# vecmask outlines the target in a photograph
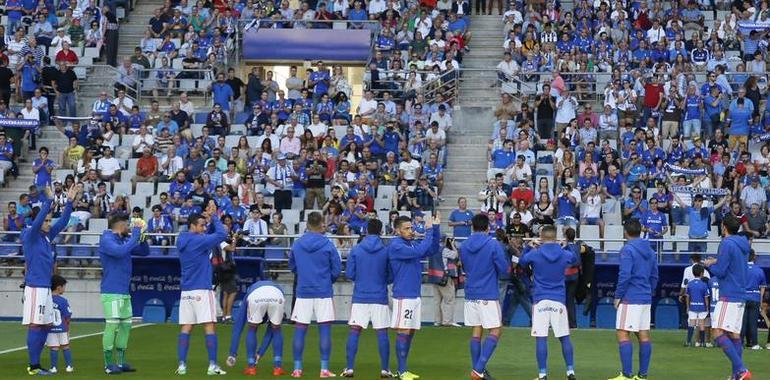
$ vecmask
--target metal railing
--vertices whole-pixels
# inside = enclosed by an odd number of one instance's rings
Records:
[[[159,67],[147,69],[136,69],[137,97],[139,103],[144,98],[149,96],[154,99],[156,98],[154,94],[156,92],[169,95],[178,95],[186,91],[191,99],[201,99],[206,102],[209,98],[210,86],[215,81],[213,69],[181,69],[170,67]],[[158,73],[168,73],[173,74],[173,78],[157,78]],[[161,81],[169,82],[165,87],[161,86]],[[160,95],[157,97],[164,97],[164,95]],[[184,77],[179,76],[184,73]]]
[[[458,88],[460,77],[460,71],[449,71],[436,76],[431,71],[413,71],[405,70],[401,71],[387,70],[379,70],[380,76],[386,79],[373,83],[370,77],[365,78],[366,89],[372,90],[378,100],[382,99],[382,92],[390,92],[395,98],[408,99],[413,99],[418,95],[422,95],[428,103],[435,102],[439,94],[444,97],[444,101],[452,103],[458,98]],[[420,77],[419,85],[415,86],[410,85],[412,73]]]

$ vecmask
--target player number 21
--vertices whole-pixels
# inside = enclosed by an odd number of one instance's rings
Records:
[[[404,313],[404,319],[412,319],[413,314],[413,310],[405,310]]]

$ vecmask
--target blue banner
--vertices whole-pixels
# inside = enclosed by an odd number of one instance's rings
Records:
[[[347,61],[364,62],[368,60],[370,55],[371,34],[369,30],[327,29],[270,29],[264,28],[252,28],[243,34],[243,58],[247,60],[292,61]],[[275,49],[278,45],[281,49]]]
[[[0,127],[5,128],[30,129],[37,130],[39,127],[39,121],[37,120],[24,119],[8,118],[0,118]]]
[[[742,21],[737,22],[738,29],[742,35],[748,35],[752,31],[756,31],[761,32],[770,29],[770,22],[764,21],[765,22]]]
[[[161,258],[135,258],[133,260],[133,275],[130,287],[134,316],[141,316],[145,303],[149,300],[155,298],[160,299],[166,307],[166,317],[170,315],[171,309],[180,297],[180,277],[181,273],[179,259],[175,257]],[[249,286],[259,280],[258,276],[262,273],[263,265],[262,260],[236,260],[238,276],[237,283],[239,292],[237,299],[241,298]]]

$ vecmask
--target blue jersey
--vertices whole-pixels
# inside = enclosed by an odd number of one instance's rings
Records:
[[[722,239],[719,245],[717,258],[717,262],[709,267],[709,271],[719,280],[719,300],[729,302],[744,302],[747,282],[748,257],[750,248],[749,240],[742,236],[732,235]]]
[[[647,233],[647,239],[661,239],[664,227],[668,226],[668,222],[667,218],[665,214],[659,211],[655,212],[651,211],[647,211],[641,221],[643,226],[649,229]]]
[[[69,332],[69,325],[72,315],[70,306],[67,300],[60,295],[54,295],[52,296],[54,312],[54,320],[53,325],[50,330],[51,333],[62,333]]]
[[[50,211],[52,200],[46,199],[29,227],[23,229],[20,236],[22,244],[22,248],[27,269],[25,275],[25,285],[32,287],[50,288],[51,284],[51,277],[53,274],[54,258],[54,254],[51,243],[62,230],[66,227],[72,212],[72,203],[68,201],[62,214],[55,224],[51,225],[48,233],[42,233],[41,228]]]
[[[508,273],[509,263],[504,254],[501,245],[486,234],[482,233],[474,233],[460,246],[460,255],[466,275],[465,292],[465,299],[474,301],[483,300],[490,301],[499,299],[498,280]]]
[[[51,185],[51,174],[48,170],[48,168],[53,166],[54,162],[48,159],[44,162],[39,159],[36,159],[33,164],[33,167],[40,167],[40,169],[36,172],[34,182],[35,186],[47,186]]]
[[[749,262],[747,268],[747,275],[746,300],[759,303],[762,301],[761,296],[760,289],[766,287],[766,277],[763,269],[759,266],[754,264],[754,262]]]
[[[455,223],[459,222],[470,222],[473,217],[473,212],[468,209],[464,210],[456,209],[450,214],[449,221]],[[455,238],[460,237],[466,237],[470,236],[471,232],[471,228],[470,223],[466,224],[453,227],[453,235]]]
[[[181,267],[181,291],[202,290],[212,290],[213,269],[209,258],[211,251],[227,238],[227,233],[219,219],[215,217],[210,218],[214,229],[213,233],[208,233],[200,234],[189,232],[182,232],[177,239],[177,245]]]
[[[620,251],[619,275],[614,298],[628,304],[643,304],[647,305],[651,304],[653,293],[657,287],[658,277],[658,271],[656,255],[647,240],[637,238],[628,241]]]
[[[393,280],[392,297],[397,299],[412,298],[420,298],[421,294],[422,271],[423,267],[421,260],[429,256],[440,253],[438,245],[440,238],[440,226],[434,225],[422,241],[417,244],[413,241],[397,237],[391,241],[388,247],[388,256],[390,260],[390,267],[393,274]]]
[[[719,300],[719,280],[715,277],[711,277],[708,282],[709,282],[710,290],[710,298],[712,301],[710,304],[710,313],[714,313],[715,309],[716,301]]]
[[[354,287],[352,299],[352,303],[388,305],[388,294],[387,287],[392,281],[392,276],[390,272],[387,247],[383,243],[381,238],[377,236],[366,236],[361,242],[354,247],[348,257],[345,276],[354,282]]]
[[[702,101],[700,97],[696,95],[692,95],[687,97],[685,101],[685,107],[684,120],[699,120],[701,117],[701,109]]]
[[[689,311],[698,312],[704,312],[708,311],[707,306],[707,299],[709,296],[710,292],[708,284],[698,277],[689,282],[687,286],[686,292],[689,302]]]
[[[337,279],[341,272],[341,256],[330,240],[322,234],[313,232],[307,232],[293,243],[289,257],[289,269],[297,275],[296,298],[333,298],[333,289],[332,285]]]
[[[234,357],[237,356],[237,352],[240,341],[240,337],[243,329],[247,322],[249,301],[248,300],[250,295],[258,289],[265,287],[271,287],[276,289],[283,294],[283,290],[280,286],[269,280],[262,280],[264,281],[259,281],[251,285],[247,290],[242,300],[242,305],[234,316],[234,324],[232,332],[230,351],[230,355]],[[275,356],[280,356],[282,353],[276,353]],[[280,299],[275,302],[282,302]]]
[[[132,250],[138,246],[141,233],[139,228],[133,228],[132,233],[130,238],[125,238],[116,234],[110,230],[105,231],[100,238],[98,252],[103,270],[101,282],[101,294],[115,294],[128,295],[132,273],[132,261],[131,256]]]
[[[561,303],[566,303],[565,270],[577,262],[577,258],[573,252],[560,246],[558,243],[552,242],[544,244],[537,248],[528,248],[520,259],[518,265],[524,268],[531,266],[533,271],[534,283],[533,294],[533,301],[536,303],[542,300],[549,300]]]

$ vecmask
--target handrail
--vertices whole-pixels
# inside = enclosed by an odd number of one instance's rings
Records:
[[[132,96],[131,93],[133,91],[134,94],[138,94],[137,87],[133,87],[127,84],[120,81],[121,76],[123,75],[117,68],[110,65],[104,64],[94,64],[88,65],[78,64],[76,65],[70,65],[73,69],[77,68],[81,68],[86,70],[93,69],[106,69],[115,75],[115,79],[113,83],[120,83],[124,85],[127,89],[132,91],[126,91],[126,96],[133,100],[137,105],[139,100],[138,96]],[[134,78],[137,84],[138,82],[138,78]]]
[[[158,67],[146,69],[140,68],[135,70],[139,73],[137,81],[137,96],[140,97],[147,91],[160,90],[172,92],[199,91],[204,94],[203,98],[208,100],[208,88],[181,89],[181,81],[187,80],[196,81],[207,81],[212,83],[216,80],[213,76],[213,71],[207,68],[199,69],[176,69],[170,66],[168,68]],[[175,79],[169,79],[172,85],[165,89],[154,85],[159,80],[151,75],[154,72],[169,70],[175,74]],[[193,74],[198,72],[202,78],[177,78],[176,76],[184,72]]]
[[[430,80],[421,80],[419,90],[413,95],[422,94],[427,102],[434,102],[438,94],[443,94],[446,102],[453,103],[457,96],[457,88],[459,84],[459,72],[454,71],[443,73],[439,76]],[[408,76],[413,72],[422,77],[432,74],[432,71],[420,70],[415,71],[409,70],[402,70],[398,71],[390,70],[379,70],[379,73],[389,78],[380,82],[392,86],[396,85],[396,88],[373,89],[373,85],[370,78],[365,82],[366,88],[372,90],[375,95],[375,99],[380,100],[382,92],[404,91],[404,88],[408,80]]]
[[[277,19],[261,19],[259,20],[254,19],[250,20],[239,20],[238,23],[239,27],[237,31],[242,32],[248,31],[254,28],[262,29],[261,28],[271,27],[274,24],[283,24],[282,27],[287,24],[289,25],[300,24],[330,24],[325,26],[331,28],[336,24],[340,24],[345,23],[348,29],[362,29],[379,30],[381,25],[380,21],[374,20],[318,20],[299,20]],[[306,27],[306,25],[302,25],[303,28],[312,29],[318,29],[311,27]],[[351,25],[355,26],[354,28],[350,28]]]

